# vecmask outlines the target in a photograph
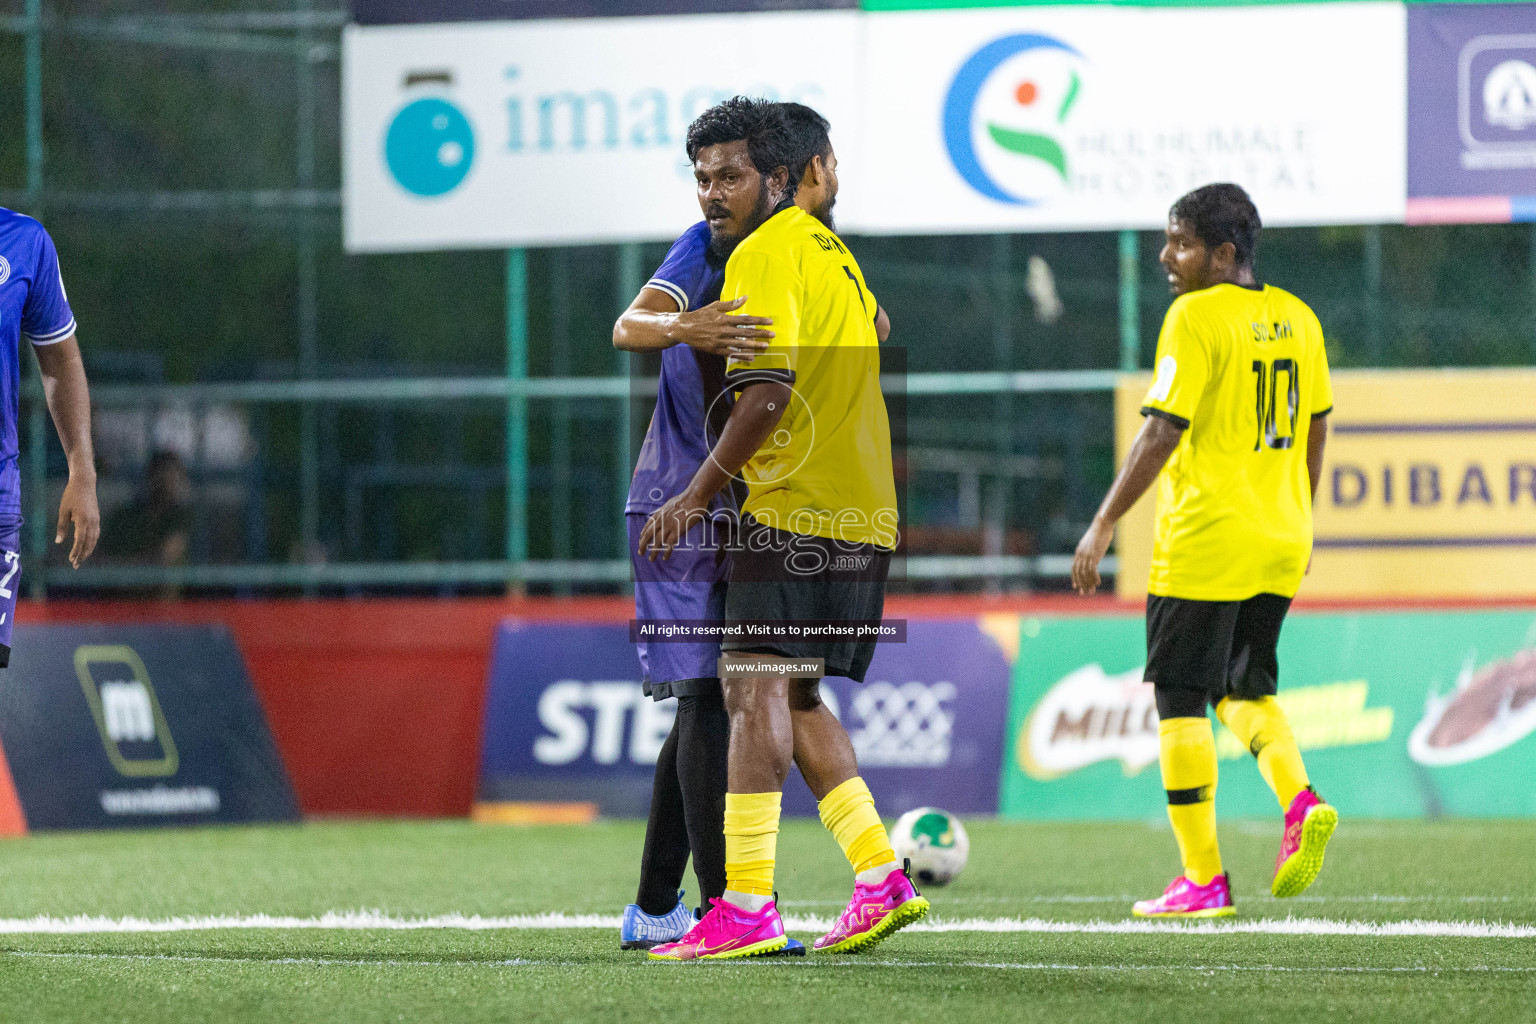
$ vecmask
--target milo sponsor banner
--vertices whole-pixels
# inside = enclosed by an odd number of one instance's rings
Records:
[[[479,796],[482,802],[525,801],[596,803],[604,815],[642,816],[648,807],[655,763],[676,714],[676,700],[656,702],[643,694],[635,651],[625,623],[558,623],[509,620],[498,629],[488,691]],[[1005,646],[1015,640],[1010,633],[994,639],[984,621],[957,619],[908,621],[906,644],[881,644],[863,685],[832,676],[822,683],[823,698],[847,728],[864,776],[884,811],[892,815],[930,803],[961,813],[992,813],[996,809],[1010,668]],[[792,777],[785,788],[785,813],[815,815],[817,806],[804,782]]]
[[[1390,816],[1536,816],[1536,611],[1319,614],[1293,612],[1281,634],[1281,701],[1316,787],[1347,814]],[[1139,616],[1021,620],[1000,812],[1014,818],[1141,818],[1161,815],[1165,800],[1158,767],[1158,718],[1151,686],[1141,682],[1145,656],[1144,623]],[[1220,765],[1217,806],[1227,816],[1271,816],[1279,809],[1247,750],[1223,725],[1215,724]]]
[[[1448,597],[1484,599],[1536,596],[1536,371],[1524,368],[1487,370],[1340,371],[1333,374],[1335,398],[1323,477],[1315,500],[1315,548],[1311,572],[1301,584],[1301,597]],[[1116,586],[1123,597],[1145,595],[1152,550],[1154,499],[1149,493],[1122,522],[1116,534],[1121,570]],[[1117,450],[1122,460],[1140,426],[1139,408],[1147,390],[1146,376],[1126,377],[1117,391]]]

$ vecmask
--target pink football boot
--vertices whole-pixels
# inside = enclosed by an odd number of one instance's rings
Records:
[[[1285,816],[1285,829],[1271,887],[1272,896],[1284,898],[1298,895],[1310,886],[1320,872],[1327,843],[1338,822],[1338,810],[1323,801],[1309,785],[1294,798]]]
[[[787,945],[788,939],[774,901],[768,903],[755,914],[720,898],[711,898],[712,909],[678,941],[657,946],[648,951],[650,959],[677,961],[701,959],[728,959],[748,957],[771,953]]]
[[[1235,907],[1231,897],[1228,873],[1216,876],[1205,886],[1198,886],[1182,874],[1171,883],[1158,899],[1138,901],[1133,906],[1133,916],[1152,918],[1209,918],[1235,915]]]
[[[846,953],[859,952],[880,942],[902,928],[921,919],[930,909],[930,903],[916,892],[903,867],[890,872],[883,881],[875,885],[866,885],[856,881],[854,892],[846,908],[831,931],[816,940],[813,947],[817,952]]]

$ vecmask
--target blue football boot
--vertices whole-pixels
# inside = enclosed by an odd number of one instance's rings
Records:
[[[621,950],[641,949],[647,950],[660,944],[678,941],[692,928],[696,921],[694,913],[686,907],[682,898],[685,892],[679,892],[677,905],[665,915],[655,916],[647,914],[636,904],[628,904],[623,911],[621,926]]]
[[[763,958],[805,956],[806,952],[806,947],[801,941],[790,937],[784,947],[767,954],[763,954]]]

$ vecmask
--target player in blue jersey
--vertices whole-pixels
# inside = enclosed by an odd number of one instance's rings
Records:
[[[640,621],[722,620],[730,560],[720,543],[731,531],[740,496],[727,487],[711,505],[712,521],[697,525],[667,560],[651,560],[637,553],[639,537],[649,516],[686,487],[714,444],[731,408],[731,393],[723,388],[726,357],[740,354],[747,359],[768,346],[772,321],[735,313],[746,299],[719,302],[727,257],[757,222],[760,205],[777,203],[742,139],[726,160],[695,166],[699,202],[706,219],[684,233],[614,327],[614,346],[627,351],[662,351],[657,405],[641,448],[625,509],[636,582],[636,617]],[[647,691],[655,700],[678,697],[677,718],[658,758],[636,902],[624,910],[621,947],[646,948],[680,938],[695,923],[678,890],[691,852],[704,908],[725,890],[724,813],[729,726],[717,673],[718,641],[637,644]],[[824,162],[827,122],[800,104],[761,104],[763,117],[773,120],[786,159],[806,168],[794,201],[830,224],[838,180]],[[883,340],[890,326],[882,310],[877,325]],[[796,941],[786,952],[804,952]]]
[[[30,341],[40,367],[46,401],[68,461],[69,475],[60,506],[55,542],[63,544],[72,525],[74,536],[68,560],[76,569],[95,549],[100,529],[87,382],[75,334],[76,324],[66,296],[54,243],[38,220],[0,207],[0,668],[9,663],[16,598],[20,588],[20,543],[21,517],[19,450],[20,341]]]

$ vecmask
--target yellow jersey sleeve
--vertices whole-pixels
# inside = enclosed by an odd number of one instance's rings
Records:
[[[754,250],[736,252],[728,264],[721,296],[728,301],[745,296],[747,300],[737,314],[771,318],[774,337],[769,340],[769,347],[750,360],[733,359],[727,362],[726,385],[736,391],[753,382],[769,380],[790,384],[795,381],[804,298],[801,278],[787,262],[768,253]]]
[[[1312,416],[1322,416],[1331,412],[1334,404],[1334,400],[1326,351],[1319,326],[1318,331],[1318,342],[1315,349],[1310,375],[1311,379],[1314,383],[1311,390],[1311,405],[1310,412]]]
[[[1175,302],[1166,316],[1157,347],[1154,379],[1141,409],[1142,415],[1157,414],[1183,428],[1190,425],[1209,381],[1211,372],[1208,348],[1192,321],[1184,303]]]

